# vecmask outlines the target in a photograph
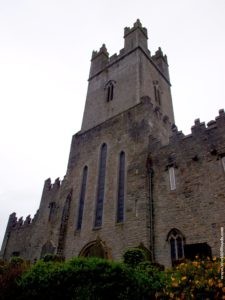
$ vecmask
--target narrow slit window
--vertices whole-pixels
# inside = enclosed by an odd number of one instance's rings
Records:
[[[112,101],[114,97],[114,93],[115,83],[117,83],[113,80],[111,80],[106,84],[104,89],[106,90],[106,98],[107,102]]]
[[[154,86],[154,92],[155,100],[157,103],[157,89],[155,84]]]
[[[176,187],[175,172],[174,167],[170,167],[169,169],[169,173],[170,187],[171,190],[175,190],[176,188]]]
[[[102,223],[103,206],[104,200],[105,180],[106,167],[107,149],[107,145],[105,144],[103,144],[101,148],[100,156],[99,173],[98,178],[97,197],[96,206],[95,221],[94,225],[95,227],[99,227],[103,224]]]
[[[49,213],[49,221],[52,221],[54,217],[56,209],[56,203],[55,202],[51,202],[49,205],[49,210],[50,208]]]
[[[161,102],[161,96],[159,88],[157,90],[157,97],[158,103],[160,106]]]
[[[221,160],[222,162],[223,170],[225,173],[225,156],[224,157],[223,156]]]
[[[119,171],[118,188],[117,207],[117,223],[120,223],[124,221],[124,203],[125,185],[125,154],[123,151],[120,153],[119,162]]]
[[[114,89],[114,85],[112,83],[111,85],[111,91],[110,96],[110,100],[113,100]]]
[[[80,194],[79,207],[77,223],[77,230],[79,230],[81,229],[83,216],[84,204],[85,199],[86,187],[87,180],[88,168],[86,165],[83,170],[83,174],[81,188]]]
[[[111,88],[112,87],[108,86],[107,91],[107,102],[111,101],[110,100]]]
[[[159,104],[157,105],[161,105],[161,94],[160,87],[158,83],[158,81],[153,81],[153,85],[154,91],[155,102]]]

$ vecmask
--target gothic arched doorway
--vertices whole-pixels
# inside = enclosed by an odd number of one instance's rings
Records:
[[[55,250],[56,248],[53,243],[52,241],[47,241],[43,246],[41,252],[41,256],[39,257],[43,258],[45,255],[50,254],[55,254]]]
[[[87,244],[80,252],[79,256],[86,257],[96,257],[100,258],[109,259],[109,251],[104,242],[100,240],[96,240]]]

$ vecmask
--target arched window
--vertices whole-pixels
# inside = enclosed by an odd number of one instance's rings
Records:
[[[41,252],[41,256],[39,257],[43,258],[45,255],[49,254],[53,254],[55,253],[55,249],[56,247],[54,246],[52,241],[47,241],[43,246]]]
[[[50,222],[53,221],[54,216],[56,211],[56,203],[54,202],[50,202],[49,207],[50,211],[49,209],[49,219],[48,219]]]
[[[115,82],[114,80],[110,80],[105,86],[106,94],[106,98],[107,102],[112,101],[114,97],[114,90]]]
[[[101,148],[100,155],[99,172],[98,177],[97,196],[96,206],[95,221],[94,226],[96,227],[100,227],[102,224],[103,204],[104,200],[105,180],[106,167],[107,149],[107,145],[104,143]]]
[[[170,243],[170,247],[171,255],[172,265],[175,265],[178,261],[183,259],[184,257],[184,244],[185,240],[184,237],[180,231],[176,229],[172,229],[169,233],[167,237],[168,242]]]
[[[153,81],[154,93],[155,98],[155,102],[159,104],[160,106],[161,104],[161,94],[160,87],[158,83],[158,81]]]
[[[88,170],[88,168],[86,165],[83,170],[83,174],[81,187],[79,203],[78,217],[77,222],[77,230],[79,230],[81,229],[83,214],[84,202],[85,198],[86,186]]]
[[[57,254],[59,255],[63,255],[64,248],[65,244],[67,230],[68,218],[69,220],[70,207],[72,196],[72,190],[71,190],[68,195],[64,204],[64,205],[61,218],[61,223],[59,233],[58,245],[57,250]]]
[[[117,223],[120,223],[124,221],[124,203],[125,185],[125,154],[123,151],[120,153],[119,160],[119,172],[118,187],[117,206]]]
[[[174,167],[169,167],[169,174],[170,188],[171,190],[175,190],[176,189],[176,185],[175,172]]]

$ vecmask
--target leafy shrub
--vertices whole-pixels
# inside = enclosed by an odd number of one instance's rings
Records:
[[[43,261],[46,262],[53,261],[57,262],[61,262],[65,260],[66,259],[62,256],[55,254],[47,254],[43,257]]]
[[[221,272],[220,260],[215,258],[213,261],[209,259],[203,260],[199,260],[197,257],[196,260],[192,262],[184,262],[179,265],[174,269],[169,269],[165,272],[166,280],[165,290],[165,294],[169,296],[169,299],[194,299],[198,300],[203,299],[225,299],[225,280],[221,278]]]
[[[198,300],[207,299],[225,299],[225,280],[221,278],[221,269],[220,260],[198,260],[191,262],[184,262],[174,268],[162,272],[160,265],[154,264],[148,261],[143,261],[141,256],[133,259],[133,251],[128,264],[95,258],[74,258],[65,262],[50,259],[49,261],[40,260],[31,267],[19,258],[14,258],[9,262],[0,261],[0,300],[6,300],[10,299],[21,300],[31,299],[52,300],[60,299],[71,300],[96,300],[111,299],[115,300],[172,299],[194,299]]]
[[[21,290],[23,294],[23,299],[62,299],[91,300],[112,299],[135,300],[142,299],[142,295],[150,293],[152,287],[152,283],[144,270],[140,269],[133,269],[124,264],[96,258],[91,258],[87,259],[83,258],[75,258],[64,263],[56,262],[47,262],[39,261],[23,276],[20,282]]]
[[[129,249],[123,254],[124,263],[132,267],[134,267],[138,265],[140,263],[146,261],[146,257],[144,251],[142,249],[138,248],[131,248],[133,249]]]

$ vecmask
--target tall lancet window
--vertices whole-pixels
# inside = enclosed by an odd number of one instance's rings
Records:
[[[170,187],[171,190],[175,190],[176,189],[176,185],[175,172],[174,167],[170,167],[169,169],[169,173]]]
[[[119,160],[119,172],[118,187],[117,206],[117,223],[120,223],[124,221],[124,204],[125,186],[125,154],[123,151],[120,153]]]
[[[170,249],[171,255],[172,265],[176,264],[176,262],[183,259],[184,257],[184,244],[185,240],[184,237],[180,231],[174,228],[169,233],[167,237],[168,242],[169,240],[170,245]]]
[[[225,172],[225,156],[223,157],[221,158],[223,159],[221,159],[224,172]]]
[[[117,83],[113,80],[110,80],[105,86],[106,94],[106,98],[107,102],[112,101],[114,97],[114,91],[115,83]]]
[[[158,82],[159,81],[153,81],[154,90],[154,94],[156,103],[159,103],[157,104],[161,105],[161,93],[160,88]]]
[[[96,206],[95,221],[94,226],[96,227],[100,227],[102,224],[103,206],[104,200],[105,180],[106,167],[107,149],[107,145],[104,143],[101,148],[100,156],[99,171],[98,177],[97,196]]]
[[[86,190],[87,176],[88,172],[88,168],[86,165],[83,170],[83,174],[81,187],[79,203],[78,217],[77,222],[77,230],[80,230],[82,225],[83,213],[85,197]]]

